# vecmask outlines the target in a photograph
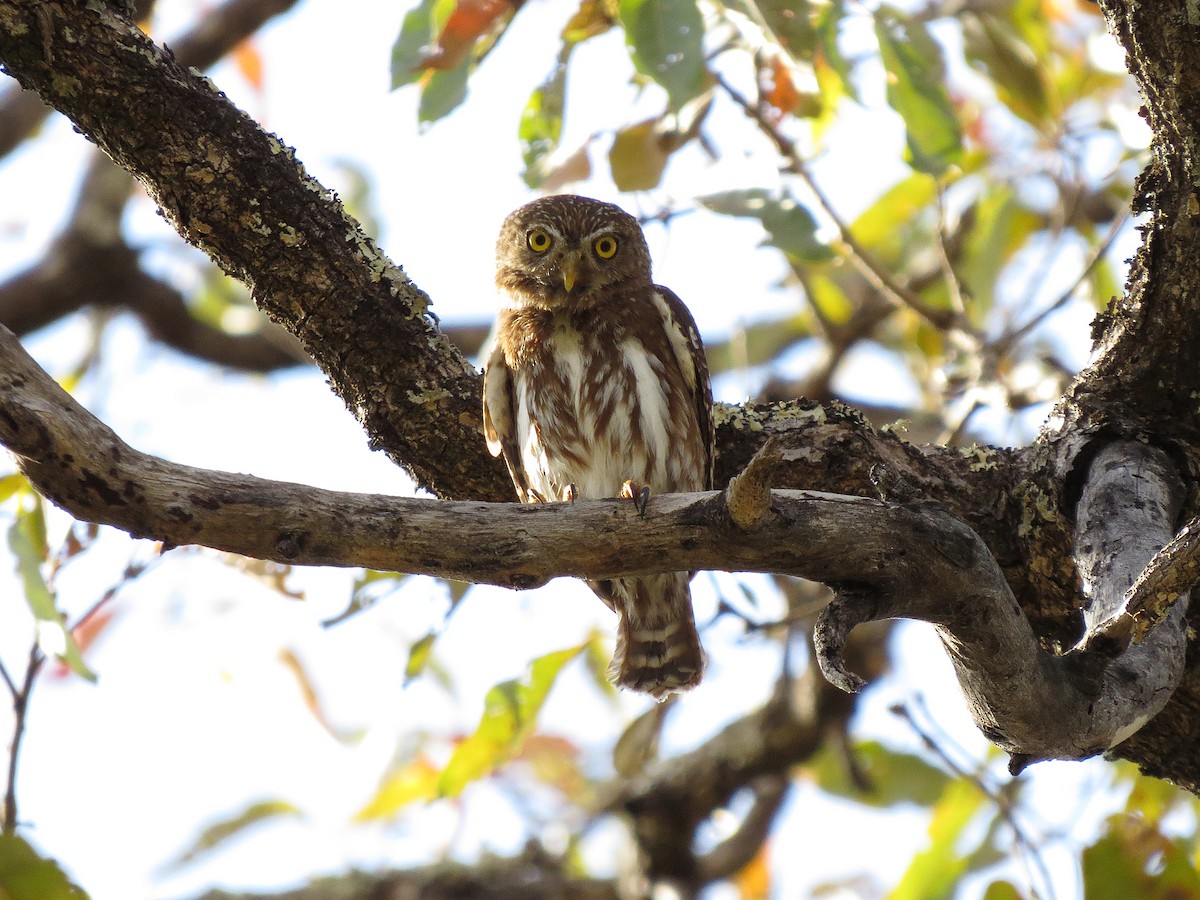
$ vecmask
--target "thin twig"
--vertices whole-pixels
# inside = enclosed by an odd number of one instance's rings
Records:
[[[1032,872],[1027,868],[1030,860],[1037,869],[1038,874],[1044,885],[1046,900],[1055,900],[1053,885],[1048,869],[1034,842],[1024,831],[1016,819],[1015,810],[1010,799],[986,783],[980,775],[957,763],[919,723],[907,705],[897,704],[890,707],[890,711],[905,721],[913,730],[927,750],[932,753],[956,776],[969,782],[995,805],[1001,817],[1012,830],[1017,845],[1021,850],[1020,855],[1026,866],[1026,875],[1030,882],[1031,896],[1036,899],[1039,895],[1033,884]]]
[[[899,282],[854,236],[849,225],[837,212],[830,200],[813,176],[806,162],[793,141],[779,130],[760,104],[753,103],[730,84],[721,73],[715,72],[714,77],[718,84],[775,145],[779,153],[787,160],[789,169],[801,179],[835,227],[851,261],[866,280],[893,304],[910,309],[941,331],[970,331],[955,311],[934,309],[908,288]]]
[[[3,680],[15,700],[18,694],[18,689],[14,681],[7,670],[2,660],[0,660],[0,676]]]
[[[29,661],[21,689],[15,693],[13,705],[15,721],[12,740],[10,745],[9,760],[3,815],[2,833],[6,835],[15,833],[18,821],[18,811],[16,793],[16,783],[21,744],[25,730],[29,701],[37,677],[45,658],[36,644],[30,650]]]
[[[936,192],[937,220],[935,242],[939,263],[952,305],[956,312],[965,319],[966,311],[966,304],[962,285],[954,269],[946,243],[946,221],[945,188],[941,181],[936,181]]]
[[[1128,220],[1128,211],[1116,217],[1102,241],[1094,247],[1087,262],[1071,286],[1060,295],[1055,301],[1032,317],[1028,322],[1010,331],[995,342],[996,346],[1005,350],[1019,341],[1040,325],[1048,317],[1068,303],[1085,280],[1091,273],[1111,247],[1116,238]]]

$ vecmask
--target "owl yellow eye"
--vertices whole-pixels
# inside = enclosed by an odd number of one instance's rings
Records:
[[[552,237],[544,230],[536,227],[527,234],[527,242],[530,249],[537,253],[544,253],[552,246]]]
[[[618,243],[615,237],[607,235],[599,238],[594,242],[593,248],[597,256],[603,259],[610,259],[616,254],[618,247]]]

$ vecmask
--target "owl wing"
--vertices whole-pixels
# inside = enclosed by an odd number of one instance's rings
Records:
[[[494,456],[503,456],[520,500],[525,503],[531,495],[530,487],[522,466],[517,440],[516,425],[516,405],[512,374],[506,361],[502,346],[498,342],[491,352],[485,366],[483,404],[484,433],[489,451]]]
[[[715,452],[711,381],[703,346],[698,329],[690,312],[680,299],[669,289],[655,284],[657,304],[670,344],[692,396],[706,457],[705,489],[712,489]]]

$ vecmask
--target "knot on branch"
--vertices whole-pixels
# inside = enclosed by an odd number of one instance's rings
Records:
[[[731,520],[740,531],[751,531],[757,529],[764,521],[770,509],[771,499],[771,480],[784,458],[785,441],[779,434],[769,438],[759,449],[741,473],[731,478],[724,492],[724,502]]]

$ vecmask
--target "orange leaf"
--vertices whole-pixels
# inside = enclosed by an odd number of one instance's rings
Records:
[[[474,46],[477,40],[504,14],[514,9],[514,4],[508,0],[460,0],[448,18],[432,53],[421,61],[421,68],[447,70],[456,68]]]
[[[238,70],[255,91],[261,93],[264,85],[263,73],[264,69],[262,57],[256,45],[249,39],[238,44],[233,51],[233,60]]]
[[[111,605],[105,605],[98,609],[84,621],[72,630],[72,634],[81,652],[85,652],[112,621],[115,617],[115,608]]]
[[[734,885],[738,890],[742,900],[763,900],[769,896],[771,884],[770,870],[768,862],[769,850],[769,843],[764,842],[753,859],[733,876],[732,881]]]
[[[770,61],[769,80],[763,96],[767,103],[783,114],[791,113],[797,106],[801,98],[800,93],[796,87],[790,68],[781,56],[776,56]]]

